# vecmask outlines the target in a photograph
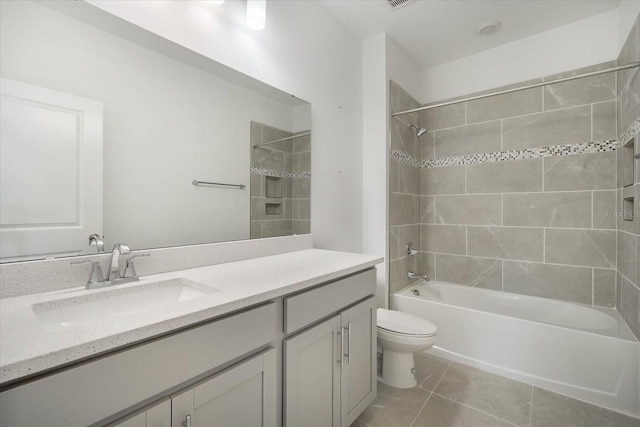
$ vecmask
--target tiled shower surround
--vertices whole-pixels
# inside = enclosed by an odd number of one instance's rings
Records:
[[[640,294],[636,268],[640,217],[629,223],[621,218],[622,194],[617,178],[618,128],[624,126],[626,131],[637,117],[638,83],[637,70],[626,73],[631,89],[620,86],[621,76],[611,73],[405,115],[401,119],[430,130],[419,139],[414,131],[395,118],[391,118],[390,199],[390,289],[394,292],[410,283],[406,271],[427,272],[436,280],[619,309],[636,334],[640,335],[638,312]],[[392,81],[390,87],[391,111],[407,110],[421,105]],[[615,66],[615,61],[492,90],[499,90]],[[421,255],[407,262],[405,245],[411,240]],[[624,52],[637,52],[637,47],[625,47],[619,63],[631,62]],[[637,43],[637,27],[631,37]]]
[[[310,233],[310,139],[309,135],[256,148],[253,145],[272,141],[294,135],[289,132],[256,122],[251,122],[251,226],[250,235],[252,239],[266,237],[272,237],[296,234]]]
[[[625,179],[625,165],[624,158],[626,149],[618,149],[618,172],[617,177],[618,199],[618,211],[623,212],[623,199],[630,195],[634,197],[633,221],[624,221],[620,215],[617,220],[617,288],[616,297],[617,309],[636,335],[640,338],[640,259],[638,255],[638,248],[640,244],[640,219],[638,215],[640,203],[640,171],[636,170],[635,176]],[[617,106],[618,128],[620,144],[624,144],[635,137],[635,131],[640,129],[634,129],[627,131],[640,116],[640,70],[636,68],[632,70],[625,70],[617,73]],[[640,32],[638,18],[629,35],[617,60],[620,65],[640,60]],[[635,182],[633,186],[624,187],[628,180]],[[640,168],[640,162],[636,160],[635,165],[636,169]],[[635,144],[640,144],[636,139]]]

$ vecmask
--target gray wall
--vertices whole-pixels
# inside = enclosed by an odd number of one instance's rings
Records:
[[[409,283],[404,274],[409,265],[400,258],[400,250],[409,236],[420,246],[420,260],[413,266],[442,281],[589,304],[612,307],[616,304],[616,158],[612,140],[616,139],[616,75],[605,75],[430,110],[414,120],[431,130],[419,140],[418,148],[411,147],[411,137],[392,131],[390,218],[391,291],[395,291]],[[420,188],[402,181],[409,174],[415,177],[415,168],[419,171]],[[557,76],[547,76],[544,80],[615,65],[607,63]]]
[[[617,221],[617,307],[622,316],[636,335],[640,338],[640,273],[638,253],[638,247],[640,243],[640,220],[637,205],[632,213],[634,218],[632,222],[626,221],[619,215]],[[638,121],[640,114],[640,73],[637,68],[630,71],[622,71],[617,73],[618,105],[618,131],[620,143],[624,144],[635,138],[634,131],[639,130]],[[634,197],[636,205],[639,201],[640,189],[639,179],[640,173],[636,170],[634,181],[636,185],[625,187],[624,173],[628,168],[629,163],[624,161],[626,156],[628,161],[634,152],[624,149],[618,149],[618,211],[623,212],[623,199],[627,197]],[[621,65],[640,60],[639,25],[637,19],[616,62]],[[640,165],[636,162],[636,169]]]

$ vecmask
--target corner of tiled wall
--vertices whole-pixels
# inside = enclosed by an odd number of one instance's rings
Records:
[[[420,168],[416,161],[405,162],[399,161],[393,155],[389,157],[389,228],[389,257],[390,263],[389,274],[390,294],[408,285],[413,281],[408,278],[408,271],[422,273],[424,269],[421,265],[421,256],[414,256],[411,260],[407,260],[406,253],[406,246],[409,242],[413,243],[416,250],[421,251],[420,214],[421,210],[420,179]],[[420,113],[404,115],[401,120],[390,118],[390,141],[392,153],[403,153],[413,159],[417,159],[420,155],[421,143],[414,130],[408,127],[403,121],[421,127]],[[420,107],[419,103],[392,80],[389,87],[391,112],[395,112]],[[422,138],[429,137],[425,134]]]

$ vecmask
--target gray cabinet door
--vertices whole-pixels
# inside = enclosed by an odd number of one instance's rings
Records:
[[[341,383],[341,426],[349,427],[355,420],[374,399],[377,391],[376,356],[376,309],[375,298],[371,297],[341,313],[342,317],[342,328],[343,332],[345,361]]]
[[[335,316],[299,334],[284,341],[284,397],[284,423],[286,427],[340,427],[340,372],[342,365],[342,342],[340,332],[340,314]]]
[[[130,418],[125,421],[111,425],[111,427],[171,427],[171,401],[167,399],[140,413],[135,416]]]
[[[277,383],[276,350],[272,349],[255,357],[230,368],[205,380],[194,387],[182,393],[172,396],[172,427],[199,427],[209,426],[232,427],[240,426],[247,427],[276,427],[276,401]]]

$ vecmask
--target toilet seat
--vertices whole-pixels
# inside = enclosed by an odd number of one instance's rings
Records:
[[[437,327],[432,323],[425,319],[415,315],[393,310],[389,310],[382,308],[377,308],[377,328],[383,330],[390,334],[398,336],[413,336],[428,337],[436,335],[437,331]]]

